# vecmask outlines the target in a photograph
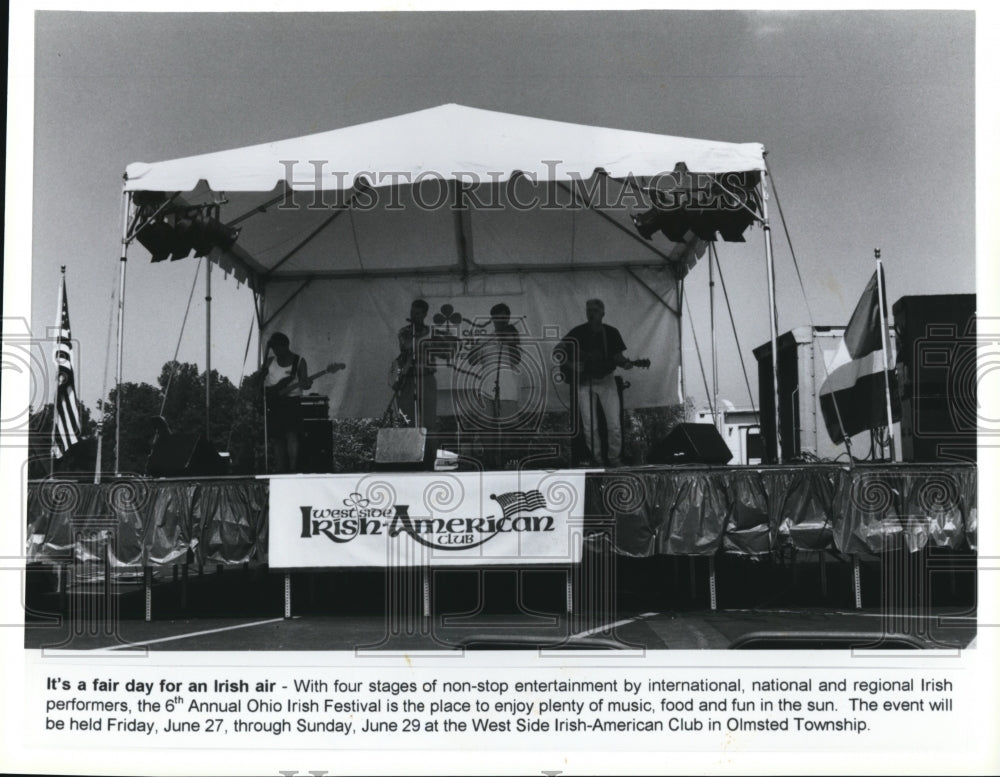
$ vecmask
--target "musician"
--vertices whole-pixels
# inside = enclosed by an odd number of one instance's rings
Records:
[[[516,370],[522,359],[519,331],[510,322],[510,309],[505,303],[498,303],[491,308],[490,314],[493,331],[479,342],[469,354],[469,363],[477,366],[480,371],[479,391],[484,402],[490,410],[490,418],[500,426],[509,426],[516,422],[520,396],[520,379]]]
[[[632,363],[623,355],[626,348],[619,330],[602,322],[606,311],[601,299],[590,299],[585,302],[587,322],[572,329],[556,347],[556,351],[569,367],[575,379],[572,383],[577,393],[579,414],[590,458],[579,463],[584,466],[591,466],[600,459],[601,445],[597,429],[596,408],[600,407],[605,417],[607,434],[608,467],[621,467],[621,402],[614,376],[616,368],[631,369]]]
[[[398,408],[406,417],[408,425],[434,430],[437,423],[437,387],[433,362],[433,349],[430,345],[431,329],[425,322],[429,307],[428,303],[420,298],[412,302],[407,324],[398,330],[399,353],[396,359],[397,373]]]
[[[268,355],[262,368],[265,390],[268,434],[274,445],[276,472],[298,472],[300,440],[302,429],[301,397],[304,390],[308,390],[312,386],[305,358],[291,351],[289,338],[281,332],[274,332],[267,342]]]

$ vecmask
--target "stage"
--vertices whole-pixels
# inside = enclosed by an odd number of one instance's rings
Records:
[[[95,484],[55,478],[27,483],[27,561],[66,567],[106,562],[108,571],[149,573],[153,568],[260,565],[286,573],[338,567],[378,567],[422,569],[426,586],[432,568],[545,565],[567,569],[567,610],[573,610],[573,579],[585,554],[608,552],[627,557],[707,557],[714,609],[714,560],[718,554],[758,557],[789,549],[832,553],[855,560],[861,555],[938,548],[975,552],[977,528],[977,472],[974,465],[906,464],[855,465],[811,464],[758,467],[649,466],[611,470],[592,470],[372,473],[180,480],[123,478]],[[286,617],[292,612],[286,596]]]

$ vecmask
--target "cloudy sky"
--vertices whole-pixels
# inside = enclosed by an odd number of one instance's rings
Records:
[[[34,181],[30,243],[31,332],[42,333],[53,323],[60,265],[66,265],[74,336],[81,342],[82,398],[90,406],[113,382],[114,359],[106,356],[119,266],[121,175],[129,162],[162,160],[328,130],[450,102],[557,120],[675,135],[764,144],[806,289],[803,296],[773,198],[780,331],[813,323],[845,324],[873,268],[873,247],[883,249],[890,303],[904,294],[972,292],[975,288],[974,14],[970,11],[793,12],[663,11],[604,12],[304,13],[36,13],[33,46]],[[124,378],[151,382],[175,350],[197,260],[152,265],[137,245],[128,264]],[[752,348],[768,339],[764,253],[761,231],[754,229],[746,245],[720,244],[719,253],[752,383],[756,385]],[[237,381],[252,315],[251,293],[216,274],[213,289],[213,367]],[[718,327],[723,397],[745,406],[747,399],[730,325],[722,307]],[[707,268],[703,263],[688,279],[692,331],[708,359]],[[198,285],[178,358],[204,364],[204,290]],[[688,394],[704,399],[693,338],[684,341]]]

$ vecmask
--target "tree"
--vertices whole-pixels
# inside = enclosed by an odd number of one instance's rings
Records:
[[[205,432],[205,376],[195,364],[170,361],[163,365],[158,381],[158,387],[145,383],[125,383],[110,392],[107,401],[101,404],[103,415],[103,445],[102,470],[114,471],[116,421],[119,393],[121,400],[121,433],[118,471],[145,474],[152,441],[152,418],[162,416],[174,434],[197,436]],[[234,441],[237,419],[243,419],[248,413],[240,408],[240,393],[229,379],[213,370],[211,374],[210,425],[207,436],[217,450],[226,451]]]
[[[29,407],[29,432],[28,477],[32,480],[47,477],[50,472],[50,459],[55,473],[80,472],[93,471],[96,454],[96,424],[89,409],[80,402],[81,428],[80,441],[69,449],[61,458],[52,460],[50,454],[52,443],[53,413],[53,403],[47,403],[38,410]]]

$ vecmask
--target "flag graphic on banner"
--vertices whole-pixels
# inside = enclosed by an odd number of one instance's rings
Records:
[[[491,498],[498,502],[503,511],[503,516],[507,518],[514,514],[522,511],[527,512],[547,508],[546,502],[539,490],[532,490],[527,492],[514,491],[498,495],[491,494]]]
[[[58,370],[56,399],[54,405],[54,421],[52,455],[59,459],[67,450],[79,440],[81,422],[75,389],[75,375],[73,345],[71,337],[70,323],[65,281],[65,276],[62,280],[59,329],[55,347],[54,358]]]
[[[881,339],[877,273],[873,273],[852,315],[840,344],[828,368],[828,374],[819,391],[820,405],[827,430],[833,443],[841,443],[844,437],[887,424],[884,372],[886,365]],[[893,414],[898,417],[894,371],[890,373],[890,391],[893,402]],[[891,351],[888,366],[891,370],[894,359]],[[884,295],[881,309],[886,310]],[[883,295],[885,287],[883,278]]]

